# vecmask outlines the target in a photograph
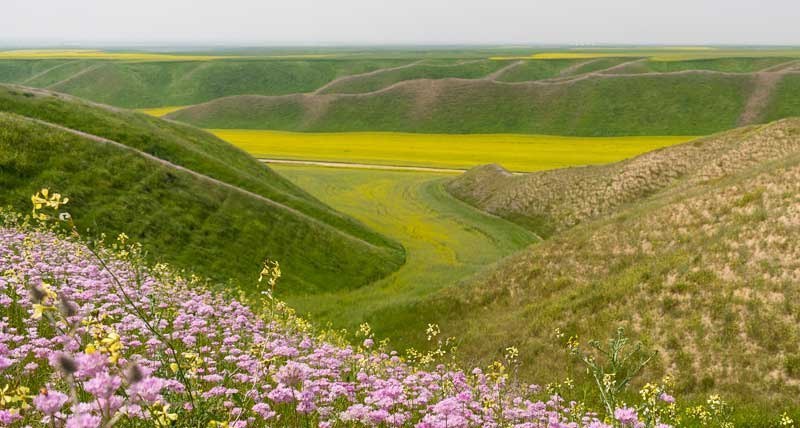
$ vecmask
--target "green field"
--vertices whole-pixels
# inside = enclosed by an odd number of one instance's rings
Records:
[[[489,163],[497,163],[513,171],[533,171],[572,166],[607,163],[631,157],[652,150],[688,141],[695,137],[660,137],[656,136],[599,138],[501,134],[466,135],[389,133],[300,133],[252,130],[221,130],[211,130],[217,136],[243,149],[258,158],[308,160],[385,165],[414,166],[463,169]]]
[[[442,187],[444,176],[430,173],[375,171],[313,167],[276,166],[277,171],[334,208],[352,216],[372,228],[401,243],[406,248],[406,263],[396,272],[370,286],[348,291],[300,295],[285,293],[289,303],[301,313],[311,313],[313,318],[333,322],[336,326],[352,327],[365,320],[370,321],[380,334],[398,341],[413,340],[421,335],[417,325],[409,325],[399,321],[413,315],[402,309],[412,305],[442,288],[447,287],[537,240],[532,233],[503,219],[485,214],[447,194]],[[405,314],[398,318],[387,316],[389,312]],[[421,313],[416,317],[422,322],[426,315]]]

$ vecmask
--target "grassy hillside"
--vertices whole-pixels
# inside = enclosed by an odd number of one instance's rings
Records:
[[[567,225],[580,218],[583,222],[512,257],[463,286],[449,289],[425,305],[429,313],[442,313],[443,331],[464,339],[460,349],[477,358],[498,355],[510,343],[520,347],[529,376],[546,377],[570,365],[553,343],[554,328],[584,340],[605,337],[619,325],[661,352],[649,376],[673,373],[683,393],[702,393],[713,389],[753,404],[797,395],[800,378],[800,329],[797,287],[800,271],[800,120],[793,119],[739,130],[663,150],[615,165],[529,174],[525,177],[502,177],[501,171],[476,171],[450,186],[457,191],[472,188],[473,202],[485,207],[505,203],[522,215],[545,212],[554,223]],[[477,193],[483,174],[493,183]],[[503,193],[496,200],[490,193]]]
[[[572,60],[540,60],[538,61],[525,61],[502,74],[497,80],[508,82],[513,82],[532,81],[553,78],[568,73],[571,67],[580,65],[582,61]]]
[[[296,95],[281,97],[229,97],[170,113],[167,117],[208,128],[274,129],[300,131],[389,131],[447,133],[520,133],[595,136],[638,135],[704,135],[735,127],[754,86],[754,77],[747,75],[719,75],[693,74],[651,76],[599,77],[552,84],[527,83],[513,84],[484,81],[442,80],[429,81],[421,80],[405,82],[383,91],[362,95]]]
[[[277,95],[312,91],[340,76],[365,72],[386,66],[398,65],[409,62],[402,60],[344,60],[308,59],[304,60],[240,59],[219,59],[202,61],[161,61],[137,62],[86,60],[28,60],[0,61],[0,82],[13,83],[23,83],[30,86],[41,87],[120,107],[137,108],[195,104],[226,96],[244,94]]]
[[[489,165],[473,169],[448,184],[448,190],[459,198],[494,214],[514,219],[525,224],[541,224],[550,230],[563,229],[595,217],[613,212],[644,197],[668,188],[681,180],[689,179],[702,180],[715,169],[746,168],[754,162],[776,159],[796,149],[792,144],[778,144],[766,138],[750,139],[745,138],[754,128],[744,128],[651,152],[619,163],[554,170],[522,175],[512,175],[499,165]]]
[[[4,115],[2,134],[1,203],[24,208],[32,191],[43,186],[54,188],[79,200],[73,212],[80,226],[110,233],[125,232],[143,242],[147,249],[170,258],[172,262],[215,278],[232,278],[251,284],[264,257],[280,260],[289,279],[288,290],[319,290],[364,285],[395,270],[404,261],[401,248],[356,221],[331,209],[241,151],[203,131],[157,119],[138,113],[95,105],[72,98],[20,87],[0,87],[0,110]],[[154,159],[89,139],[53,130],[32,121],[30,117],[119,142],[130,148],[151,155]]]
[[[454,78],[477,79],[485,77],[492,73],[512,64],[512,62],[502,61],[475,60],[442,64],[419,63],[412,66],[376,73],[366,76],[344,80],[325,89],[322,93],[362,93],[374,91],[384,88],[398,82],[417,79],[433,79]]]
[[[706,70],[736,73],[747,73],[756,72],[793,61],[793,58],[777,57],[754,57],[750,58],[742,57],[701,59],[681,61],[659,61],[651,60],[643,62],[639,62],[634,65],[617,70],[621,73],[638,72],[671,72],[691,70]]]

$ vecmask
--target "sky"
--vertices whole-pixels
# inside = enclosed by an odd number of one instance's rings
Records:
[[[678,45],[720,44],[749,45],[800,45],[800,0],[417,0],[44,0],[0,0],[0,45],[53,45],[76,44],[98,45],[175,44],[200,45],[282,45],[515,44],[536,45],[559,44],[655,44]]]

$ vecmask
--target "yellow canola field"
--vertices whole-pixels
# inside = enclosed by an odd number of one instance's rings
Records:
[[[499,134],[469,134],[465,135],[380,132],[310,133],[256,130],[231,130],[217,129],[210,131],[219,137],[243,149],[258,158],[275,159],[305,160],[386,165],[466,169],[489,163],[497,163],[512,171],[534,171],[573,166],[608,163],[628,158],[645,152],[691,140],[697,137],[683,136],[602,137],[572,137],[537,135]]]
[[[89,59],[112,60],[149,61],[158,61],[162,60],[177,61],[183,60],[190,61],[198,61],[228,58],[236,58],[231,56],[185,55],[165,54],[157,53],[135,52],[112,52],[97,50],[87,50],[81,49],[69,50],[43,49],[41,50],[18,50],[0,51],[0,59]]]
[[[164,116],[170,113],[187,107],[185,106],[167,106],[163,107],[147,108],[137,109],[137,111],[153,116],[159,117]]]

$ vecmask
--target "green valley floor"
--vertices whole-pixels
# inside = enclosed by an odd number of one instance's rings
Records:
[[[286,294],[287,301],[302,314],[311,314],[316,320],[331,321],[336,327],[353,327],[364,321],[371,321],[383,316],[379,324],[388,328],[393,322],[384,316],[402,307],[410,306],[438,289],[454,284],[506,256],[538,240],[534,234],[503,219],[483,213],[453,198],[443,189],[443,181],[453,175],[418,172],[382,171],[300,166],[272,165],[278,172],[334,208],[363,222],[368,226],[401,243],[407,250],[407,261],[398,271],[375,283],[355,290],[303,295]],[[402,341],[421,333],[398,326],[392,326],[392,339]]]

